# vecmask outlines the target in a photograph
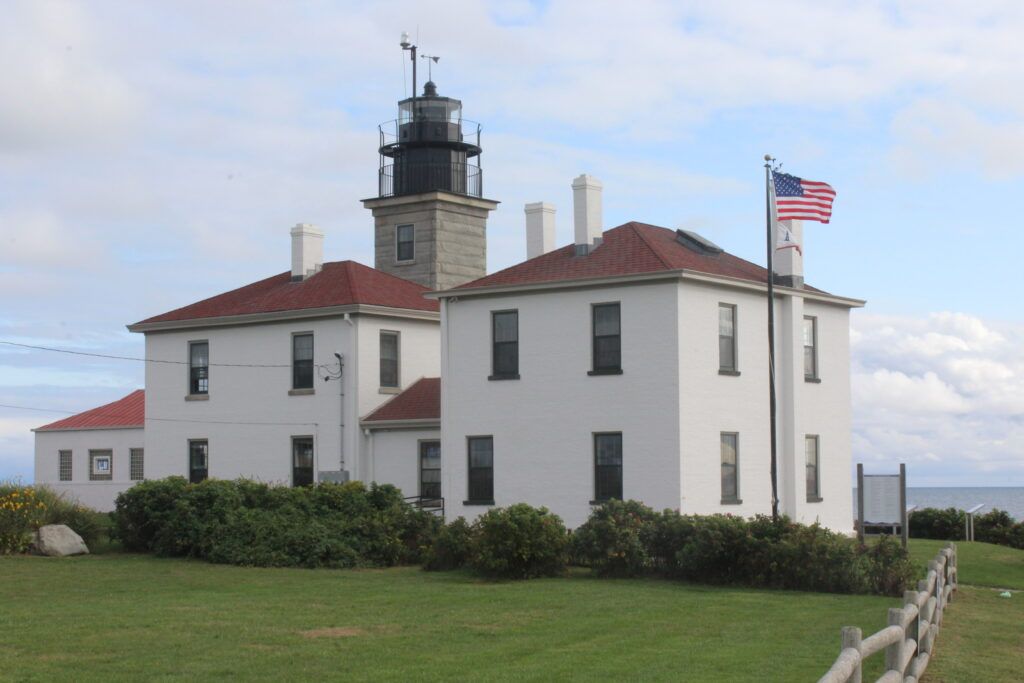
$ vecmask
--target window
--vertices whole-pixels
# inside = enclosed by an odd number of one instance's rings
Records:
[[[492,313],[492,379],[519,379],[518,354],[518,311],[497,311]]]
[[[738,433],[722,432],[720,448],[721,454],[721,499],[723,503],[739,503],[738,470]]]
[[[736,318],[736,305],[719,304],[719,372],[727,374],[737,373]]]
[[[399,334],[396,332],[380,331],[380,386],[387,388],[399,388]]]
[[[590,374],[621,374],[620,306],[618,303],[593,305],[592,309],[593,351],[593,368]]]
[[[72,481],[72,451],[68,450],[62,450],[58,452],[59,467],[59,481]]]
[[[396,229],[396,261],[410,261],[414,260],[414,226],[410,224],[406,225],[399,225]]]
[[[208,478],[208,440],[189,440],[189,481],[192,483],[198,483]]]
[[[805,440],[806,474],[806,496],[808,502],[821,502],[820,487],[819,462],[819,437],[816,435],[806,435]]]
[[[208,395],[209,383],[209,342],[201,341],[199,342],[190,342],[189,346],[190,368],[189,394],[194,395]]]
[[[817,332],[817,318],[810,316],[805,316],[803,322],[804,369],[805,380],[818,380]]]
[[[309,333],[293,335],[293,389],[313,389],[313,334]]]
[[[129,468],[130,479],[133,481],[140,481],[144,479],[144,451],[140,448],[132,448],[129,452],[130,459]]]
[[[606,501],[610,499],[622,499],[622,437],[621,433],[594,434],[595,476],[595,501]]]
[[[308,486],[314,483],[314,450],[312,437],[292,437],[292,446],[293,486]]]
[[[420,469],[420,484],[419,493],[422,498],[438,500],[441,498],[441,458],[440,441],[424,441],[419,443]]]
[[[113,459],[111,450],[89,450],[89,477],[90,481],[108,481],[112,480]]]
[[[494,496],[493,477],[493,437],[487,436],[485,437],[469,437],[468,442],[468,502],[481,503],[493,503]]]

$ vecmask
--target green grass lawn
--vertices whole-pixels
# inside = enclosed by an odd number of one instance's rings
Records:
[[[886,608],[896,603],[887,598],[701,587],[659,580],[603,580],[576,573],[571,578],[502,583],[482,582],[464,573],[425,573],[416,568],[353,571],[254,569],[115,553],[77,558],[0,557],[0,677],[21,680],[85,680],[236,677],[250,679],[444,680],[817,680],[839,652],[839,628],[854,622],[870,633],[885,625]]]
[[[934,656],[924,679],[931,683],[939,682],[1018,681],[1024,679],[1021,657],[1024,652],[1024,551],[978,542],[958,542],[959,591],[945,613]],[[919,539],[911,541],[910,549],[915,562],[921,563],[932,558],[946,543]],[[1013,590],[1011,599],[998,597],[1003,588]]]

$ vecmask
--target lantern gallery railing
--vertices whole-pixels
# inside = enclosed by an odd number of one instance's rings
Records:
[[[479,166],[469,164],[450,162],[428,163],[412,163],[401,162],[382,166],[379,171],[379,198],[406,195],[440,190],[475,197],[482,197],[482,172]]]

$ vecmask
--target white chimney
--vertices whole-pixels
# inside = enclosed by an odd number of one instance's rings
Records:
[[[803,288],[803,241],[802,220],[775,221],[775,251],[773,257],[773,267],[776,282],[781,285],[798,288]]]
[[[554,205],[545,202],[526,203],[524,208],[526,219],[527,258],[531,259],[554,250],[555,244],[555,214],[556,210]]]
[[[602,183],[591,175],[583,174],[573,180],[572,184],[574,205],[574,222],[576,253],[584,256],[601,243],[603,231],[602,206]]]
[[[322,268],[323,258],[323,243],[324,233],[314,225],[305,223],[298,223],[290,231],[292,242],[292,256],[291,277],[293,281],[303,280],[313,275]]]

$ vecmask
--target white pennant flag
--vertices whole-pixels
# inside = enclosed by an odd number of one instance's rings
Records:
[[[797,242],[790,229],[784,225],[778,224],[778,237],[776,251],[787,249],[795,249],[802,257],[802,250],[800,244]]]

